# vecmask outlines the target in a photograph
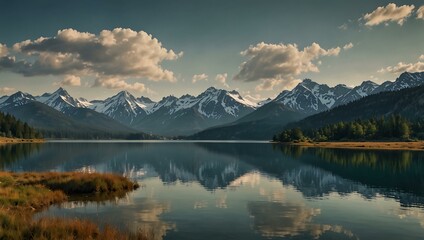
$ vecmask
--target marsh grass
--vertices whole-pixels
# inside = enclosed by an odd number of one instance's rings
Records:
[[[42,218],[34,221],[27,215],[22,216],[18,214],[13,215],[0,209],[0,239],[17,240],[23,239],[46,240],[80,240],[87,239],[94,240],[98,239],[129,240],[147,240],[153,238],[148,234],[146,234],[141,231],[134,233],[120,231],[113,227],[108,225],[101,229],[94,223],[88,220],[55,218]]]
[[[110,226],[106,226],[101,229],[95,224],[89,221],[77,219],[43,218],[36,220],[32,219],[33,214],[46,208],[54,204],[62,203],[73,197],[87,197],[95,199],[108,200],[115,198],[117,196],[123,196],[127,192],[135,189],[139,187],[137,183],[132,182],[126,178],[112,174],[62,173],[16,173],[0,172],[0,240],[5,239],[99,239],[150,239],[150,237],[140,231],[136,233],[129,233],[120,231]]]
[[[135,189],[139,187],[138,184],[131,181],[124,177],[112,174],[104,173],[106,174],[94,173],[89,173],[91,174],[77,172],[59,173],[51,172],[53,173],[11,173],[11,177],[18,185],[31,185],[40,184],[52,190],[60,190],[68,194],[85,194],[106,193],[127,192]]]

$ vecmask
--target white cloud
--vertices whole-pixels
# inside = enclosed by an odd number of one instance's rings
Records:
[[[424,60],[424,54],[422,54],[419,58],[419,60]]]
[[[351,42],[343,46],[343,49],[346,50],[350,49],[354,47],[353,42],[352,44]]]
[[[65,86],[81,86],[81,81],[80,77],[73,75],[65,75],[63,80],[56,84],[56,85]]]
[[[199,74],[193,75],[192,79],[192,83],[195,83],[202,80],[207,80],[208,77],[209,76],[203,73],[201,74]]]
[[[8,50],[7,46],[0,43],[0,57],[6,56],[8,54]]]
[[[366,26],[374,26],[383,23],[395,22],[400,25],[404,25],[403,24],[409,16],[410,17],[415,7],[414,5],[403,5],[398,7],[395,3],[390,3],[384,7],[379,7],[370,13],[365,14],[363,18]]]
[[[424,21],[424,5],[422,6],[417,10],[416,14],[417,14],[416,18],[419,19],[423,19]]]
[[[26,57],[17,61],[16,56],[11,56],[0,58],[0,69],[7,70],[27,76],[44,75],[75,75],[82,76],[87,75],[97,77],[101,79],[120,79],[119,82],[125,82],[127,78],[145,79],[153,81],[167,81],[174,82],[176,79],[173,72],[162,67],[162,62],[166,60],[175,60],[181,57],[183,53],[176,53],[163,47],[159,40],[155,38],[143,31],[136,32],[130,29],[116,28],[112,30],[103,30],[97,35],[72,29],[59,30],[56,36],[49,38],[39,38],[33,41],[28,40],[14,44],[13,48],[21,57],[23,53]]]
[[[142,83],[137,82],[132,84],[130,84],[123,80],[119,78],[111,77],[107,78],[103,77],[104,78],[98,78],[96,79],[94,85],[91,87],[104,87],[109,89],[113,89],[126,90],[140,92],[150,92],[150,89],[146,88],[146,86]]]
[[[390,73],[397,74],[405,72],[423,72],[424,70],[424,62],[418,61],[420,62],[412,63],[407,63],[399,62],[397,65],[393,66],[389,66],[385,68],[378,70],[379,73]]]
[[[280,82],[279,80],[271,79],[264,79],[266,80],[262,80],[260,84],[255,87],[255,91],[269,91],[273,90],[275,86],[279,84]]]
[[[341,48],[339,47],[327,49],[323,49],[319,44],[315,43],[300,50],[296,44],[267,44],[263,42],[251,47],[241,53],[244,56],[248,58],[248,60],[241,64],[239,72],[235,75],[234,79],[247,82],[258,81],[263,81],[257,88],[257,90],[269,90],[278,84],[286,85],[290,85],[293,81],[297,79],[300,74],[310,72],[320,72],[316,63],[321,56],[337,56],[340,52]]]
[[[16,88],[4,87],[0,87],[0,95],[3,95],[8,94],[16,90],[14,89]]]
[[[346,23],[343,24],[338,27],[338,29],[343,30],[347,30],[348,28],[348,24]]]
[[[222,73],[224,74],[217,74],[215,80],[222,84],[224,86],[228,88],[229,88],[229,86],[226,81],[227,79],[227,75],[228,77],[227,73]]]
[[[369,79],[373,81],[378,81],[379,79],[380,78],[373,76],[375,75],[371,75],[370,74]]]

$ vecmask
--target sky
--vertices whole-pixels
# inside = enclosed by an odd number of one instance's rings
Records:
[[[71,95],[90,99],[103,99],[125,89],[137,96],[144,96],[157,100],[169,95],[180,96],[185,94],[198,95],[210,86],[228,90],[236,90],[250,100],[272,98],[285,89],[291,89],[303,79],[309,78],[321,84],[355,86],[366,80],[371,80],[379,84],[388,80],[392,81],[404,71],[424,71],[424,3],[420,1],[375,1],[337,0],[319,1],[313,0],[293,1],[267,0],[257,1],[243,0],[117,1],[46,1],[15,1],[2,1],[0,12],[0,95],[10,94],[18,90],[37,95],[53,91],[62,85]]]

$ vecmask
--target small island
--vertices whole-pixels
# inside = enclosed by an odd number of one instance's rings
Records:
[[[52,205],[66,202],[70,198],[83,196],[88,199],[99,197],[104,200],[113,199],[139,187],[140,186],[124,177],[112,174],[86,173],[73,172],[55,173],[20,173],[0,172],[0,230],[4,239],[150,239],[147,235],[141,232],[133,233],[123,232],[111,226],[107,226],[101,229],[95,224],[87,220],[74,219],[52,218],[47,217],[36,220],[32,219],[34,214],[47,208]]]

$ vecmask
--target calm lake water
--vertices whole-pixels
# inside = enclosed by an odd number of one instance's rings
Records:
[[[124,229],[141,229],[153,233],[156,239],[397,239],[424,239],[424,152],[398,151],[376,151],[304,148],[283,146],[257,142],[74,142],[50,142],[42,144],[0,145],[0,169],[11,171],[62,171],[113,172],[138,181],[143,186],[120,199],[99,203],[76,201],[53,207],[39,215],[90,219],[101,224],[112,224]]]

